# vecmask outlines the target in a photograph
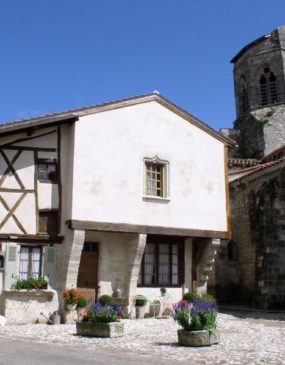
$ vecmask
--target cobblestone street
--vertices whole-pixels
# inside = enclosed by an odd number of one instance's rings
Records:
[[[4,326],[0,328],[0,338],[24,340],[34,343],[48,343],[57,346],[66,345],[76,347],[85,348],[91,351],[107,348],[111,351],[125,352],[139,356],[150,356],[154,358],[173,360],[183,362],[191,359],[191,363],[196,365],[205,364],[231,364],[235,365],[272,364],[285,364],[285,348],[284,344],[285,332],[285,314],[244,313],[236,312],[232,314],[219,314],[218,327],[221,332],[221,339],[220,344],[205,348],[189,348],[177,346],[177,324],[171,319],[124,320],[125,326],[125,336],[121,338],[110,339],[94,338],[85,338],[76,336],[75,325],[59,325],[55,326],[41,325]]]

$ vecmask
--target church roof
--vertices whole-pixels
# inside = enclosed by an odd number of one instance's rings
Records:
[[[276,165],[278,165],[285,161],[285,157],[283,157],[277,160],[261,164],[252,169],[247,169],[250,171],[244,173],[242,176],[238,176],[236,179],[232,179],[230,183],[231,184],[244,179],[259,172],[267,169]]]

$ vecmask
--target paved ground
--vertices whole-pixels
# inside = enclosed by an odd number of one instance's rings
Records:
[[[131,358],[136,359],[138,364],[143,358],[146,362],[159,364],[168,360],[184,363],[190,362],[196,365],[209,364],[213,365],[220,364],[245,365],[261,364],[268,365],[285,364],[285,314],[265,314],[236,312],[231,314],[219,314],[218,327],[221,332],[221,340],[220,344],[205,348],[189,348],[177,346],[177,324],[171,319],[124,320],[125,326],[125,337],[113,339],[85,338],[75,335],[75,325],[60,325],[56,326],[40,325],[7,326],[0,328],[0,354],[7,339],[26,341],[30,343],[53,344],[54,354],[60,353],[69,348],[70,358],[76,349],[84,351],[87,357],[81,360],[80,364],[90,364],[89,360],[97,355],[107,353],[115,359],[118,353],[118,364],[132,363]],[[49,364],[49,362],[37,362],[42,365]],[[64,364],[59,356],[58,364]],[[35,347],[39,351],[40,346]],[[46,349],[51,347],[47,344]],[[146,359],[151,356],[151,360]],[[52,364],[57,364],[54,360]],[[9,360],[7,363],[12,364]]]

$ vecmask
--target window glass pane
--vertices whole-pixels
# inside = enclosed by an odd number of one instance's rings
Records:
[[[41,249],[39,248],[33,248],[32,251],[32,263],[31,261],[32,267],[32,277],[34,278],[38,278],[40,275],[40,267]]]
[[[19,277],[22,281],[22,279],[26,279],[28,278],[29,262],[29,248],[27,247],[21,247],[20,254],[19,273]]]
[[[169,252],[169,247],[171,247],[167,244],[159,244],[159,284],[165,284],[169,283],[169,265],[170,261]]]
[[[173,244],[172,247],[172,276],[171,281],[172,285],[177,285],[178,283],[178,246],[177,244]]]
[[[38,164],[38,177],[40,180],[51,181],[56,181],[57,177],[57,167],[56,163],[42,163],[42,162]]]
[[[146,179],[145,183],[146,189],[146,193],[147,195],[156,196],[163,196],[163,188],[162,190],[163,184],[163,170],[164,166],[160,164],[146,162]]]
[[[155,246],[152,244],[147,244],[146,247],[144,262],[144,271],[145,277],[144,284],[148,285],[152,285],[156,283],[155,266]]]
[[[178,285],[178,275],[172,274],[172,285]]]

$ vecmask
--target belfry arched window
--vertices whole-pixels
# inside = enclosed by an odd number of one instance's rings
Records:
[[[0,257],[0,269],[4,269],[4,258],[1,254]]]
[[[239,104],[240,112],[243,113],[249,110],[249,105],[248,92],[248,88],[247,81],[245,77],[246,76],[241,76],[239,86],[240,90],[239,95],[240,93]]]
[[[276,103],[278,102],[278,97],[277,80],[275,74],[267,67],[265,67],[259,81],[260,87],[260,102],[261,106],[263,106]]]

